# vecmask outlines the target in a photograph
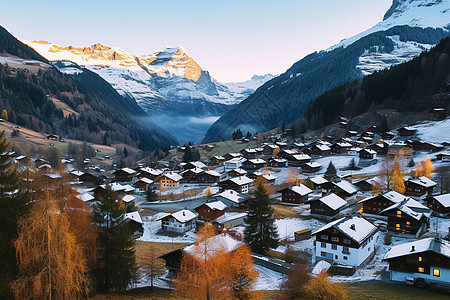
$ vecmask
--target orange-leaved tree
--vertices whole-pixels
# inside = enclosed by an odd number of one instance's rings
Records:
[[[75,235],[71,233],[69,219],[64,211],[60,210],[57,201],[53,200],[53,196],[50,191],[46,189],[39,197],[32,207],[30,213],[19,221],[18,238],[14,243],[19,267],[19,274],[17,279],[10,284],[16,299],[76,299],[85,296],[89,291],[88,271],[82,249],[77,242]]]
[[[425,176],[430,179],[432,179],[432,175],[435,171],[435,169],[429,156],[427,156],[423,163],[424,173],[423,177],[424,176]]]
[[[395,156],[392,173],[391,180],[392,191],[393,190],[402,194],[405,192],[404,175],[403,171],[398,158],[399,157]]]
[[[343,286],[338,283],[334,283],[330,282],[328,275],[324,271],[315,277],[311,277],[311,278],[306,284],[304,290],[304,299],[325,300],[342,300],[347,299],[347,292]]]
[[[262,299],[262,294],[257,292],[252,291],[252,287],[258,276],[258,271],[254,269],[252,260],[251,256],[251,252],[249,247],[245,245],[240,247],[236,251],[231,254],[230,265],[230,287],[233,293],[233,296],[238,299]]]
[[[280,151],[281,151],[279,147],[278,147],[274,149],[272,155],[274,156],[272,157],[278,158],[278,155]]]
[[[421,161],[419,161],[415,169],[415,177],[420,177],[425,175],[425,172],[424,167]]]
[[[288,171],[288,177],[287,179],[288,183],[293,184],[293,185],[301,183],[302,181],[299,177],[300,174],[299,173],[296,168],[289,168]]]

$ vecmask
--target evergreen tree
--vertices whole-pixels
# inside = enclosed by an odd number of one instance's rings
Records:
[[[130,236],[130,232],[128,226],[124,219],[125,207],[124,203],[108,187],[94,207],[94,220],[98,227],[98,232],[99,248],[97,269],[95,273],[100,290],[105,291],[113,289],[123,291],[135,279],[136,271],[134,241]]]
[[[283,134],[286,130],[286,125],[284,121],[283,121],[281,126],[281,130]]]
[[[9,156],[5,154],[8,144],[3,131],[0,134],[0,265],[2,269],[0,273],[0,299],[5,299],[12,298],[9,283],[15,279],[18,270],[16,262],[15,250],[12,242],[17,238],[18,234],[17,230],[19,218],[25,215],[29,210],[29,199],[21,190],[19,186],[19,179],[18,175],[13,167]]]
[[[248,130],[246,137],[246,138],[250,139],[252,136],[250,132]]]
[[[125,158],[128,157],[129,154],[127,149],[128,148],[124,147],[123,154]]]
[[[248,201],[248,213],[245,222],[247,225],[244,232],[245,240],[253,251],[257,253],[263,253],[267,251],[271,248],[276,248],[279,243],[278,232],[273,217],[273,211],[269,204],[270,204],[270,198],[264,186],[260,184],[255,190],[254,197]]]
[[[331,161],[330,162],[324,175],[324,178],[328,180],[332,180],[337,176],[337,172],[335,167]]]
[[[192,159],[192,154],[191,147],[189,145],[185,145],[185,151],[183,155],[183,162],[189,163]]]
[[[152,186],[150,186],[146,192],[146,201],[148,202],[152,202],[157,200],[157,196],[158,196],[156,192],[154,187]]]

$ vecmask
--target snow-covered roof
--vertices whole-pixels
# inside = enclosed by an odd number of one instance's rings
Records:
[[[135,200],[136,198],[134,196],[130,195],[126,195],[121,199],[126,203],[128,203]]]
[[[82,193],[84,194],[80,194],[76,196],[79,199],[84,202],[88,202],[94,200],[95,198],[91,194],[87,193]]]
[[[120,191],[124,191],[125,189],[125,187],[120,184],[116,182],[112,182],[114,183],[109,184],[109,186],[111,190],[111,191],[115,192]],[[101,185],[100,186],[100,187],[106,190],[107,189],[107,185],[105,184]]]
[[[168,172],[162,175],[163,176],[164,176],[176,182],[180,181],[182,178],[182,176],[177,173],[173,172]]]
[[[140,179],[137,181],[141,181],[147,184],[149,184],[153,183],[153,180],[152,180],[148,178],[144,177]]]
[[[377,227],[372,224],[368,221],[361,217],[357,216],[351,216],[345,217],[334,221],[327,224],[313,233],[312,234],[314,235],[327,229],[332,227],[336,229],[345,235],[359,244],[372,235],[377,231]]]
[[[136,189],[132,186],[127,184],[128,185],[123,185],[124,191],[125,192],[132,192]]]
[[[329,146],[322,144],[317,144],[316,146],[319,150],[323,151],[327,151],[331,150]]]
[[[269,147],[273,149],[275,149],[280,148],[276,145],[272,144],[267,144],[263,146],[265,147]]]
[[[126,168],[123,168],[115,172],[123,171],[131,175],[132,174],[136,173],[136,171],[130,168],[124,167]]]
[[[56,173],[49,173],[47,174],[44,175],[50,178],[53,179],[61,178],[62,176],[60,174]]]
[[[450,207],[450,193],[448,193],[446,194],[439,195],[437,196],[432,197],[437,201],[443,206],[446,208]]]
[[[332,193],[328,195],[318,199],[318,201],[322,202],[324,204],[334,210],[337,210],[342,208],[348,204],[345,200],[335,194]]]
[[[309,160],[312,158],[309,155],[305,154],[295,154],[291,156],[296,160]]]
[[[209,202],[205,203],[210,209],[222,211],[223,210],[227,207],[224,203],[219,200],[220,201]]]
[[[398,203],[402,201],[406,198],[405,196],[395,191],[391,190],[387,191],[385,191],[381,193],[378,195],[369,197],[364,199],[359,202],[361,203],[367,201],[376,197],[381,196],[394,203]]]
[[[219,177],[221,176],[220,173],[216,172],[218,171],[211,170],[207,170],[206,172],[205,170],[205,173],[210,175],[212,176]]]
[[[273,162],[283,163],[287,162],[287,159],[281,158],[271,158],[270,161]]]
[[[190,163],[198,168],[205,168],[206,166],[203,162],[199,161],[195,161]]]
[[[191,211],[189,210],[184,209],[177,212],[170,214],[158,219],[159,220],[160,220],[170,215],[171,216],[181,223],[184,223],[194,219],[197,218],[197,215]]]
[[[435,182],[428,178],[424,176],[421,176],[421,177],[410,179],[408,181],[419,185],[427,188],[436,186],[437,185],[436,182]]]
[[[265,164],[266,162],[265,160],[261,159],[257,158],[259,159],[250,159],[249,161],[254,164]]]
[[[236,168],[236,169],[231,170],[239,174],[242,174],[243,175],[247,173],[248,172],[240,168]]]
[[[133,211],[135,212],[132,212],[124,214],[124,218],[125,220],[128,219],[135,221],[141,224],[143,224],[143,222],[141,217],[138,211]]]
[[[202,173],[203,171],[203,169],[202,168],[194,167],[196,168],[186,170],[181,173],[182,174],[186,174],[184,173],[191,172],[197,174]]]
[[[69,173],[75,176],[80,176],[84,174],[84,172],[76,170],[74,170]]]
[[[276,180],[277,177],[271,174],[262,174],[261,176],[267,180],[271,181],[272,180]]]
[[[222,160],[226,159],[222,156],[218,155],[212,157],[218,160]]]
[[[231,178],[228,180],[230,180],[234,183],[240,186],[243,185],[249,184],[253,182],[253,180],[244,175],[245,176],[240,176]]]
[[[226,199],[239,204],[245,200],[245,198],[237,192],[233,190],[229,189],[231,190],[226,190],[216,196],[221,197],[222,197]]]
[[[321,176],[316,176],[312,178],[309,179],[315,184],[318,185],[320,185],[328,182],[328,180],[327,180]]]
[[[407,255],[426,252],[430,251],[444,256],[450,259],[450,242],[442,239],[437,239],[432,237],[430,238],[426,238],[406,243],[393,246],[388,252],[384,258],[386,260]]]
[[[298,185],[293,186],[286,188],[302,196],[306,195],[312,192],[312,190],[305,186],[306,185],[300,184]]]
[[[214,236],[198,244],[194,244],[187,246],[183,249],[184,252],[194,256],[200,259],[204,259],[205,255],[206,255],[208,259],[214,257],[218,253],[222,251],[226,253],[232,252],[240,247],[245,245],[243,242],[239,241],[233,237],[226,233],[222,233],[222,234]],[[207,249],[206,254],[204,253],[205,248]],[[196,249],[201,249],[197,252]]]
[[[353,194],[357,192],[360,189],[354,185],[350,182],[346,180],[342,180],[339,182],[333,184],[338,187],[344,191],[349,194]]]
[[[349,148],[353,146],[349,143],[347,142],[342,142],[340,143],[336,143],[337,145],[343,148]]]
[[[226,216],[216,219],[216,222],[220,224],[223,224],[228,222],[234,220],[242,218],[245,218],[247,216],[247,212],[242,213],[236,214],[230,216]]]
[[[241,157],[241,154],[239,153],[234,152],[231,152],[227,154],[229,155],[236,158],[239,157]]]
[[[248,148],[244,149],[245,152],[250,153],[256,153],[257,152],[256,149],[251,148]]]
[[[427,214],[420,212],[414,210],[407,205],[407,203],[409,199],[406,199],[402,201],[402,202],[394,204],[381,211],[380,214],[384,214],[389,211],[394,210],[398,210],[404,213],[417,220],[419,220],[424,216],[429,216],[429,214]]]
[[[154,169],[149,167],[146,167],[139,169],[144,172],[148,173],[155,176],[158,176],[163,173],[163,171],[158,169]]]
[[[374,150],[366,148],[363,149],[359,151],[364,151],[370,154],[374,154],[378,153]]]
[[[312,168],[321,167],[321,165],[319,163],[315,162],[309,162],[304,165],[306,165]]]

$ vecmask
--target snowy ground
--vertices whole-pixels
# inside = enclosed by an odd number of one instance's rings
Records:
[[[442,134],[450,132],[450,118],[440,121],[434,122],[430,122],[413,126],[410,126],[417,129],[416,135],[422,140],[427,142],[440,144],[446,142],[450,143],[450,134]]]
[[[278,232],[280,239],[294,239],[294,232],[304,229],[308,228],[313,231],[318,229],[326,224],[321,221],[314,219],[290,218],[281,219],[275,220],[275,223],[278,228]]]
[[[258,265],[254,265],[254,268],[259,272],[258,277],[254,286],[253,290],[277,290],[279,289],[286,278],[286,275],[280,273],[266,268]]]

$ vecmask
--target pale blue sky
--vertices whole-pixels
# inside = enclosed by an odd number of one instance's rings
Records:
[[[294,63],[311,52],[324,49],[342,40],[371,27],[380,21],[391,4],[392,0],[232,0],[163,0],[159,1],[147,0],[108,1],[102,0],[42,0],[38,1],[10,0],[0,0],[0,24],[18,38],[25,40],[47,40],[61,45],[87,46],[98,42],[110,46],[119,47],[133,54],[148,54],[159,50],[165,46],[183,46],[192,57],[217,80],[224,82],[246,80],[254,74],[275,73],[282,73]]]

